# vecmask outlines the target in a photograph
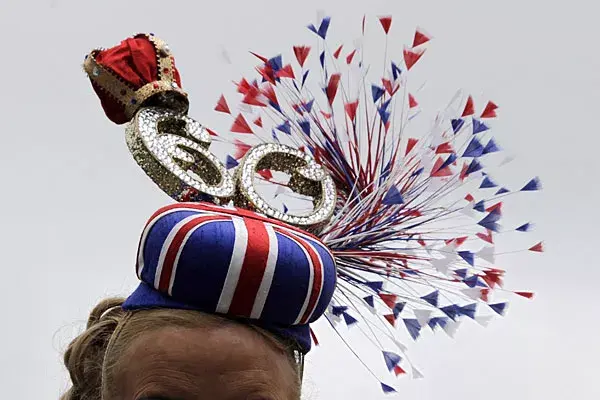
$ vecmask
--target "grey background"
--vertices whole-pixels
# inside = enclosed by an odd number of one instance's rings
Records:
[[[411,347],[412,356],[426,376],[424,380],[399,379],[399,398],[422,399],[598,399],[599,323],[596,290],[600,274],[598,256],[598,115],[600,92],[597,10],[592,1],[486,0],[419,1],[217,1],[208,3],[187,1],[78,1],[72,0],[0,1],[0,150],[1,197],[0,220],[1,279],[0,386],[4,399],[56,399],[67,386],[59,355],[73,335],[80,330],[90,308],[105,295],[125,294],[135,285],[133,261],[138,233],[149,214],[169,200],[152,186],[128,154],[121,131],[105,118],[80,67],[84,54],[94,46],[109,46],[138,31],[153,31],[171,44],[192,102],[191,116],[217,129],[223,122],[212,110],[218,96],[240,72],[248,73],[256,62],[244,52],[251,49],[270,55],[299,43],[315,43],[304,24],[314,21],[317,8],[333,15],[332,36],[350,39],[357,34],[362,14],[392,14],[394,39],[398,46],[411,41],[414,28],[419,24],[437,37],[417,73],[429,80],[424,103],[442,106],[457,87],[496,101],[501,107],[495,129],[501,145],[519,158],[508,170],[517,182],[539,173],[546,188],[541,195],[524,198],[517,210],[537,221],[537,234],[549,247],[545,255],[519,253],[499,259],[510,272],[507,285],[537,291],[536,301],[515,301],[507,317],[485,329],[466,323],[453,341],[442,335],[426,336]],[[384,399],[377,384],[327,331],[321,338],[326,345],[310,354],[305,390],[307,399]],[[226,47],[236,65],[235,69],[222,62],[221,49]]]

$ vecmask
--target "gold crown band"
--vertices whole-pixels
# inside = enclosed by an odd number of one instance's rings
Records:
[[[128,100],[132,98],[135,92],[135,89],[120,79],[111,71],[105,68],[101,65],[97,63],[94,56],[99,50],[93,50],[84,61],[84,69],[92,81],[116,100],[125,106],[128,104]]]
[[[157,62],[158,76],[160,81],[174,82],[174,62],[173,58],[170,53],[170,50],[166,43],[162,40],[153,35],[146,35],[149,41],[154,45],[155,49],[155,53],[157,57]]]
[[[145,85],[141,88],[135,91],[134,99],[136,100],[135,104],[129,103],[131,104],[126,105],[126,114],[128,118],[132,118],[135,114],[139,108],[141,104],[149,98],[156,94],[160,93],[169,92],[177,92],[183,96],[187,97],[187,95],[182,89],[177,86],[176,82],[156,81],[157,82],[152,82]]]

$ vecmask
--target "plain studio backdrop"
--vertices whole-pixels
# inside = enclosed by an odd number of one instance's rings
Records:
[[[138,235],[149,214],[169,201],[134,163],[126,148],[122,129],[107,121],[82,69],[83,55],[96,46],[108,47],[137,32],[154,32],[171,45],[191,99],[191,116],[210,126],[223,127],[223,118],[212,111],[220,92],[231,89],[231,81],[250,74],[257,61],[247,54],[248,49],[270,56],[284,50],[289,57],[292,44],[315,44],[315,38],[304,26],[315,21],[319,8],[332,17],[332,39],[350,41],[358,35],[362,14],[370,16],[368,29],[380,33],[376,16],[393,14],[391,54],[399,60],[403,43],[410,43],[415,27],[422,26],[436,38],[414,71],[428,83],[422,98],[429,108],[444,105],[458,87],[475,94],[481,108],[483,99],[492,99],[501,106],[494,130],[499,143],[519,158],[512,170],[518,183],[539,174],[545,190],[521,201],[518,211],[537,223],[535,237],[545,240],[546,254],[519,253],[499,259],[509,271],[507,286],[536,291],[536,300],[515,299],[506,317],[495,321],[487,329],[466,322],[453,340],[442,334],[425,334],[417,343],[409,343],[412,357],[426,377],[420,380],[388,377],[400,394],[383,396],[378,384],[327,330],[323,329],[322,345],[308,357],[305,397],[309,399],[554,399],[599,399],[600,317],[596,293],[600,276],[598,256],[598,111],[600,107],[600,66],[598,8],[593,1],[488,0],[302,1],[84,1],[78,0],[0,1],[1,52],[0,57],[1,196],[0,219],[1,276],[0,385],[2,398],[24,400],[57,399],[67,382],[60,354],[79,330],[93,305],[106,295],[126,294],[136,285],[133,262]],[[231,56],[234,66],[224,63],[223,49]]]

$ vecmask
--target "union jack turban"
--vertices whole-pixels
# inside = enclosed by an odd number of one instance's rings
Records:
[[[333,255],[319,239],[299,229],[244,209],[223,207],[206,203],[178,203],[161,208],[150,218],[141,236],[137,258],[137,275],[142,282],[124,304],[124,308],[130,310],[160,307],[190,309],[245,319],[285,337],[295,340],[305,354],[311,348],[311,338],[308,324],[318,319],[326,310],[331,300],[336,284],[336,267]]]

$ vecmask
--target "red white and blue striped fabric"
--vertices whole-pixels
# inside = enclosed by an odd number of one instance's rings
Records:
[[[155,304],[158,297],[149,295],[148,291],[160,292],[162,299],[178,302],[182,307],[260,321],[281,326],[305,325],[316,320],[324,313],[332,298],[336,282],[336,268],[333,255],[317,238],[299,229],[249,211],[235,208],[227,208],[205,203],[177,203],[160,209],[150,218],[142,234],[138,250],[137,273],[142,284],[126,302],[125,307],[129,309],[146,308],[165,304]]]

